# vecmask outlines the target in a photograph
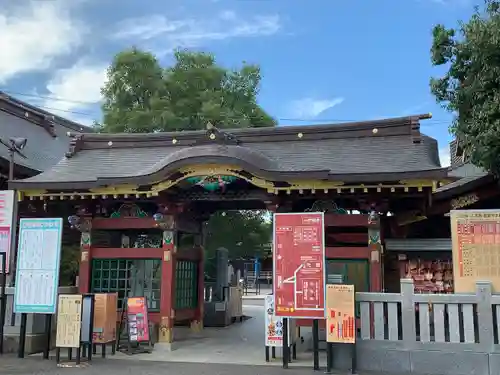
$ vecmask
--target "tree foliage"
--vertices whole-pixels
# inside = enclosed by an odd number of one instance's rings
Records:
[[[211,275],[215,275],[215,266],[214,259],[216,250],[221,246],[229,250],[229,260],[243,259],[256,256],[263,257],[264,245],[268,244],[271,240],[272,234],[272,224],[264,219],[265,211],[230,211],[228,212],[219,212],[213,215],[206,225],[208,225],[205,245],[206,249],[206,272]]]
[[[230,70],[217,65],[214,56],[206,53],[182,51],[175,53],[175,61],[172,66],[164,68],[152,54],[133,48],[116,55],[108,70],[108,80],[102,90],[104,100],[102,108],[104,116],[100,131],[112,133],[122,132],[137,133],[204,129],[208,122],[220,128],[237,128],[275,126],[277,122],[256,103],[261,77],[259,66],[244,64],[240,69]],[[263,212],[233,211],[225,214],[217,213],[208,221],[208,233],[205,246],[208,260],[212,259],[218,247],[226,247],[230,252],[230,258],[235,259],[241,257],[257,255],[261,250],[263,244],[270,242],[271,226],[263,220]]]
[[[431,79],[431,90],[438,102],[449,111],[455,113],[455,119],[450,129],[457,138],[472,162],[495,174],[500,176],[500,2],[496,0],[486,0],[483,8],[476,7],[473,16],[466,22],[460,22],[457,29],[448,29],[441,25],[435,26],[433,30],[433,42],[431,52],[431,59],[434,66],[444,65],[447,70],[443,77]]]
[[[231,70],[217,65],[213,55],[201,52],[179,51],[174,54],[175,60],[174,65],[163,68],[155,56],[150,53],[133,48],[116,55],[107,73],[107,82],[101,91],[104,99],[102,109],[104,117],[101,132],[147,132],[193,130],[205,128],[208,122],[220,128],[266,127],[276,125],[276,121],[258,105],[257,100],[261,78],[260,68],[256,65],[243,64],[242,68]]]

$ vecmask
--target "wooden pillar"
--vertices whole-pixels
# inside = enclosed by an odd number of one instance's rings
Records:
[[[90,284],[92,255],[91,250],[91,237],[92,219],[89,217],[82,217],[81,220],[82,221],[78,228],[81,232],[81,236],[80,247],[81,252],[79,268],[79,278],[78,285],[79,293],[85,294],[86,293],[90,293]]]
[[[161,279],[160,319],[159,334],[159,342],[166,343],[172,343],[174,339],[175,307],[175,295],[176,287],[175,283],[176,257],[177,250],[175,243],[173,224],[170,228],[163,231],[163,245],[162,243],[163,253]]]
[[[382,292],[382,277],[381,279],[382,271],[381,252],[382,248],[381,241],[381,229],[380,218],[377,212],[373,208],[368,217],[368,245],[370,252],[370,292]]]

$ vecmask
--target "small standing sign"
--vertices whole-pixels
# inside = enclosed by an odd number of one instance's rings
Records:
[[[58,295],[57,312],[56,351],[56,362],[59,367],[79,367],[81,358],[81,345],[82,323],[82,314],[83,296],[79,294],[74,295]],[[64,363],[61,363],[61,349],[65,347],[68,351],[68,362]],[[73,349],[76,349],[76,362],[72,364],[72,353]]]
[[[270,359],[269,347],[271,350],[272,358],[276,358],[275,348],[278,347],[283,348],[283,337],[284,333],[283,318],[275,315],[275,306],[274,295],[266,295],[265,300],[265,308],[264,312],[265,316],[265,354],[267,363]],[[295,326],[295,320],[289,320],[289,325],[287,330],[288,344],[289,348],[291,346],[293,350],[293,359],[296,359]]]
[[[327,373],[332,370],[333,344],[348,344],[352,345],[352,373],[356,372],[356,330],[355,301],[355,290],[354,285],[336,284],[328,284],[326,291],[326,304],[327,318],[326,322],[327,356]]]
[[[122,313],[121,326],[119,332],[122,332],[123,328],[126,328],[127,338],[128,343],[125,349],[125,353],[130,355],[135,354],[149,352],[151,351],[151,340],[149,328],[147,301],[146,297],[129,297],[124,302]],[[147,343],[147,347],[141,346],[141,344],[144,344]]]
[[[56,347],[61,348],[80,348],[81,332],[82,300],[82,295],[76,295],[59,295],[58,301],[57,320]]]

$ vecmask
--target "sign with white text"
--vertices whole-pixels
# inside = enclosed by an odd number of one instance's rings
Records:
[[[55,314],[56,310],[58,289],[62,233],[63,222],[61,218],[44,219],[21,219],[19,229],[18,256],[16,270],[16,279],[14,301],[14,312],[19,313]]]

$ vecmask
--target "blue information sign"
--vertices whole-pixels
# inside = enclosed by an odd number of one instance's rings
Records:
[[[39,218],[35,219],[20,219],[17,263],[16,268],[16,277],[14,301],[14,312],[21,313],[55,314],[56,310],[59,279],[59,273],[63,222],[61,218]]]

